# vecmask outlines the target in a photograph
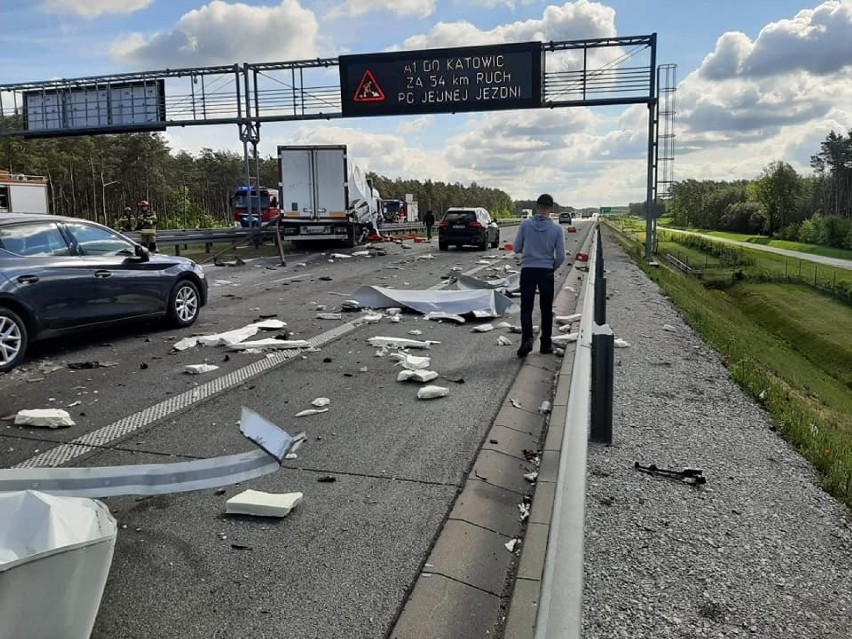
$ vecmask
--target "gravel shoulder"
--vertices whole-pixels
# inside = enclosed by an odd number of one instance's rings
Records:
[[[616,351],[616,367],[613,447],[590,447],[588,462],[584,590],[584,636],[588,639],[622,637],[686,638],[734,637],[847,639],[852,617],[852,528],[849,511],[819,488],[815,470],[773,431],[770,416],[731,380],[718,356],[687,326],[661,292],[622,251],[610,233],[604,229],[604,244],[610,300],[607,311],[612,330],[632,346]],[[648,475],[633,468],[635,462],[671,469],[700,468],[708,479],[706,485],[697,487],[672,479]]]

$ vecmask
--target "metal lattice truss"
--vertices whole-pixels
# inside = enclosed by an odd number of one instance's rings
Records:
[[[311,60],[187,68],[0,85],[0,136],[53,136],[166,129],[166,127],[221,124],[256,125],[265,122],[342,118],[340,82],[337,57]],[[652,104],[656,99],[656,75],[654,71],[655,35],[543,43],[544,57],[543,108],[645,103]]]

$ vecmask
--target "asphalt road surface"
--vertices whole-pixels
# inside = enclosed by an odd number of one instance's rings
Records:
[[[39,343],[24,366],[0,377],[0,417],[28,408],[67,408],[77,425],[59,431],[0,424],[0,466],[9,467],[50,451],[63,451],[65,465],[94,466],[173,462],[253,450],[236,425],[244,405],[293,433],[304,430],[309,438],[297,456],[274,474],[220,491],[208,490],[154,497],[124,497],[105,500],[120,526],[116,551],[93,638],[382,637],[389,631],[520,365],[515,353],[520,336],[512,334],[513,347],[498,346],[496,333],[471,333],[471,325],[430,322],[406,313],[401,322],[364,325],[338,336],[325,334],[354,318],[345,313],[342,321],[316,320],[317,304],[331,310],[364,283],[411,289],[437,288],[454,267],[479,276],[515,263],[512,252],[467,249],[438,252],[436,244],[409,244],[411,249],[387,243],[388,256],[333,260],[322,254],[289,255],[286,268],[265,257],[240,267],[205,267],[212,295],[196,326],[175,331],[160,323],[139,324]],[[267,360],[266,355],[230,353],[217,346],[176,352],[171,346],[183,337],[235,329],[267,315],[284,320],[293,340],[327,335],[322,347],[235,383],[243,367]],[[429,353],[451,396],[433,401],[416,400],[417,386],[395,382],[398,369],[365,341],[375,335],[408,336],[411,329],[424,331],[420,339],[438,340]],[[283,520],[224,516],[225,500],[247,488],[276,492],[302,492],[305,500]],[[144,417],[128,434],[90,448],[59,446],[137,413]],[[330,412],[299,419],[293,417],[318,397],[331,398]],[[220,369],[202,376],[186,375],[185,364],[215,363]],[[567,235],[567,248],[573,252],[592,225],[582,220],[579,233]],[[68,364],[97,361],[108,366],[71,371]],[[151,407],[176,396],[185,400],[152,412]],[[516,228],[503,228],[502,241],[512,241]],[[487,253],[499,256],[488,264],[479,263]],[[330,474],[333,484],[317,481]]]

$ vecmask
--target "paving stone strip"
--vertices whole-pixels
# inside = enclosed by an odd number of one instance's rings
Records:
[[[586,504],[584,635],[586,639],[640,638],[673,639],[731,637],[848,639],[852,634],[852,529],[848,510],[819,488],[817,474],[807,462],[771,430],[771,417],[730,379],[719,357],[689,328],[661,292],[622,251],[609,231],[603,234],[609,292],[608,319],[616,334],[632,345],[616,351],[614,446],[589,448]],[[670,469],[700,468],[708,481],[703,487],[638,471],[634,462]]]

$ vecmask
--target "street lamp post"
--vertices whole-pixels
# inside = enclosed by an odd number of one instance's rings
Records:
[[[107,212],[106,201],[106,187],[119,183],[119,181],[112,181],[104,183],[102,179],[102,204],[103,208],[104,224],[109,227]]]

